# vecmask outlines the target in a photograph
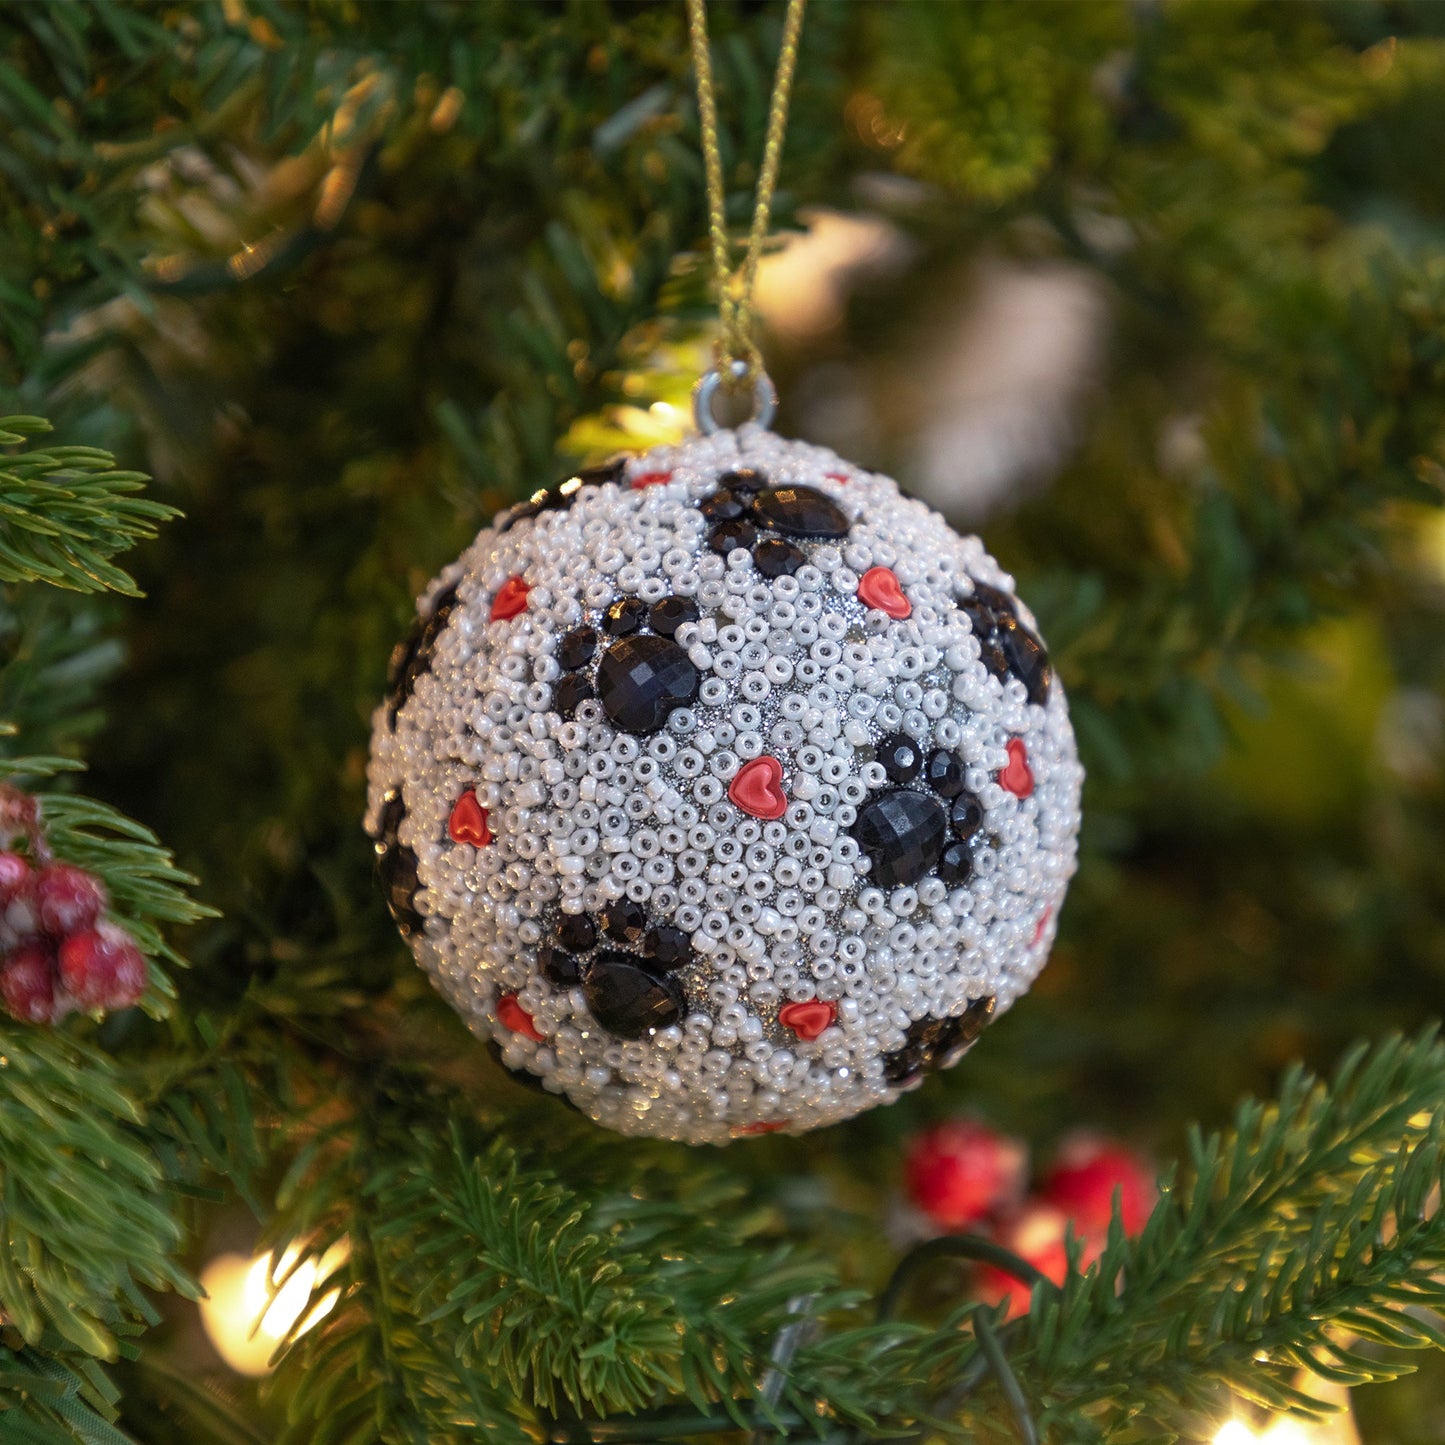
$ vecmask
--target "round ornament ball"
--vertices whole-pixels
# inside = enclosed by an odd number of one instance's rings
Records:
[[[830,452],[745,425],[581,473],[501,514],[420,598],[417,626],[394,653],[388,695],[374,716],[367,821],[387,902],[421,967],[506,1066],[618,1132],[700,1142],[827,1125],[887,1102],[960,1057],[1042,969],[1075,860],[1082,776],[1063,694],[1031,615],[977,537],[962,537],[888,478],[849,465]]]

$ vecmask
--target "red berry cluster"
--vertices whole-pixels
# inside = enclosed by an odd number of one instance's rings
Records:
[[[951,1120],[914,1137],[905,1161],[909,1198],[938,1228],[983,1233],[1026,1261],[1055,1283],[1062,1283],[1067,1270],[1066,1235],[1070,1230],[1081,1245],[1080,1268],[1087,1268],[1103,1251],[1116,1195],[1124,1232],[1133,1234],[1143,1227],[1158,1196],[1156,1178],[1146,1161],[1120,1144],[1092,1135],[1078,1135],[1066,1141],[1037,1189],[1026,1194],[1027,1152],[1025,1145],[970,1120]],[[975,1275],[975,1292],[989,1304],[1007,1300],[1010,1318],[1028,1311],[1029,1287],[1000,1269],[981,1264]]]
[[[12,1017],[30,1023],[55,1023],[75,1010],[93,1013],[129,1007],[138,1002],[146,984],[145,959],[127,932],[104,916],[108,900],[103,884],[85,869],[54,861],[41,828],[35,800],[13,788],[0,785],[0,947],[0,997]],[[25,840],[26,852],[15,851],[19,839]]]

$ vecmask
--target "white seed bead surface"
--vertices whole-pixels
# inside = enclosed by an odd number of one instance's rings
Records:
[[[420,617],[452,585],[457,599],[401,707],[377,709],[369,770],[368,831],[379,837],[387,804],[403,810],[393,837],[416,858],[416,959],[476,1033],[499,1046],[504,1065],[529,1072],[601,1124],[624,1133],[712,1143],[777,1127],[800,1133],[893,1100],[917,1081],[890,1082],[885,1070],[922,1021],[954,1019],[978,999],[1009,1008],[1044,966],[1075,859],[1082,772],[1058,679],[1040,706],[1017,677],[992,675],[959,599],[977,582],[1012,594],[1012,583],[974,537],[959,537],[933,511],[827,451],[747,426],[630,459],[622,483],[576,488],[568,506],[484,531],[420,598]],[[648,736],[619,731],[594,695],[565,718],[554,708],[562,634],[589,625],[605,652],[604,612],[619,599],[689,598],[699,611],[673,637],[701,678],[695,696]],[[968,881],[949,887],[934,872],[903,887],[874,884],[870,856],[850,831],[870,801],[894,788],[874,752],[880,738],[899,734],[958,755],[983,815]],[[612,1034],[590,1012],[584,987],[549,982],[538,957],[565,914],[593,916],[624,900],[691,937],[692,961],[672,976],[685,1002],[676,1021],[635,1041]],[[793,541],[807,558],[792,576],[765,577],[745,547],[718,556],[698,504],[718,490],[720,475],[741,466],[825,493],[850,519],[846,538]],[[776,819],[751,815],[730,799],[729,785],[743,767],[775,758],[786,810]],[[860,580],[875,567],[890,570],[911,611],[900,620],[858,599]],[[452,809],[472,789],[491,837],[483,846],[452,840]],[[779,1019],[790,1004],[830,1005],[832,1021],[813,1039]],[[521,578],[525,605],[514,616],[492,621],[494,602]],[[1018,752],[1033,779],[1026,796],[1004,785]]]

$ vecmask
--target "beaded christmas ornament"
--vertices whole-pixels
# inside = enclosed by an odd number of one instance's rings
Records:
[[[374,717],[368,820],[388,904],[423,969],[506,1066],[617,1131],[698,1142],[832,1123],[889,1100],[962,1054],[1043,967],[1075,857],[1081,775],[1064,699],[1029,613],[977,538],[962,538],[892,481],[767,430],[776,399],[753,338],[753,295],[780,159],[804,0],[788,0],[747,253],[732,271],[704,0],[688,0],[720,325],[717,366],[696,387],[697,440],[578,474],[500,515],[421,597],[416,628],[394,654],[388,696]],[[753,419],[734,431],[719,426],[717,404],[750,394]]]
[[[952,1064],[1043,967],[1075,858],[1081,776],[1063,694],[1030,614],[977,538],[960,536],[892,481],[751,424],[577,475],[501,515],[421,597],[417,628],[394,656],[390,693],[375,715],[367,816],[389,905],[423,969],[501,1060],[613,1130],[699,1142],[828,1124],[895,1098],[931,1070]]]

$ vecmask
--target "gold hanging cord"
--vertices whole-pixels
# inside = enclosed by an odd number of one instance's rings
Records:
[[[687,0],[690,41],[696,78],[712,250],[721,327],[716,345],[717,369],[703,381],[712,383],[705,396],[700,389],[697,404],[700,425],[711,416],[711,397],[719,382],[728,388],[753,384],[762,412],[765,393],[771,399],[773,389],[761,370],[761,359],[753,336],[755,283],[761,253],[767,234],[783,148],[791,89],[796,67],[805,0],[787,0],[782,42],[769,107],[763,162],[758,182],[751,228],[743,260],[735,270],[731,265],[731,245],[726,228],[725,197],[718,133],[716,100],[706,22],[705,0]]]

